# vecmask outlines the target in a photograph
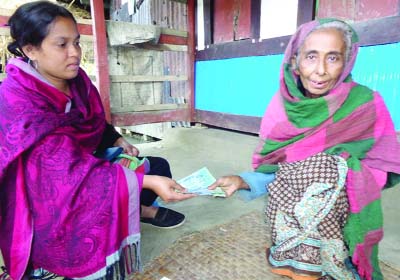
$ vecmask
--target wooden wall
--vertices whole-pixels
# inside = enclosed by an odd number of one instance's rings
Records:
[[[277,37],[263,40],[259,39],[260,23],[260,4],[262,0],[247,0],[224,2],[203,0],[204,6],[204,19],[200,24],[204,24],[206,47],[196,52],[195,103],[196,121],[210,125],[253,133],[257,133],[262,114],[270,99],[278,87],[279,70],[283,52],[291,36]],[[396,55],[400,39],[400,29],[399,0],[386,0],[382,1],[368,0],[322,0],[318,1],[298,0],[297,25],[321,17],[337,17],[351,22],[359,35],[361,44],[365,49],[359,57],[359,65],[364,65],[357,68],[357,77],[363,81],[370,81],[367,85],[377,90],[383,90],[384,96],[390,106],[390,110],[396,121],[396,128],[400,130],[400,116],[397,109],[400,105],[399,95],[400,85],[394,84],[386,78],[379,77],[397,77],[400,73],[397,67],[385,67],[385,63],[398,65],[400,56]],[[250,28],[245,24],[247,30],[251,30],[249,39],[237,40],[232,34],[237,22],[230,20],[238,7],[237,2],[245,3],[251,12],[247,16],[250,21]],[[367,72],[365,66],[373,53],[380,55],[373,60],[383,62],[379,65],[375,65],[375,73]],[[281,16],[285,17],[284,11]],[[389,55],[388,49],[392,50]]]

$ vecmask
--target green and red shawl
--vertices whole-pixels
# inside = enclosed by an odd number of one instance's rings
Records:
[[[273,98],[267,109],[262,121],[260,131],[260,142],[253,156],[253,167],[260,172],[269,172],[277,170],[277,164],[302,160],[321,152],[338,155],[346,159],[349,169],[345,184],[350,206],[350,212],[344,231],[344,238],[355,266],[360,276],[367,279],[382,279],[378,261],[378,243],[383,238],[382,220],[381,191],[398,183],[400,176],[400,147],[391,117],[380,94],[353,81],[350,75],[358,52],[358,39],[355,31],[352,40],[352,47],[349,60],[344,70],[333,89],[323,97],[311,99],[304,96],[297,85],[298,76],[290,69],[290,60],[310,32],[319,25],[332,19],[319,21],[313,21],[301,26],[291,39],[286,49],[282,66],[279,91]]]

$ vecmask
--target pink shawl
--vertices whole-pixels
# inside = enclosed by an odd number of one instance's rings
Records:
[[[305,98],[298,88],[296,75],[289,67],[290,59],[311,31],[330,19],[310,22],[301,26],[291,39],[286,50],[281,72],[279,92],[274,96],[263,118],[260,130],[260,142],[253,156],[253,167],[259,171],[268,172],[276,169],[277,163],[303,160],[321,152],[339,155],[345,158],[349,167],[346,182],[346,189],[350,205],[350,215],[345,228],[345,241],[349,247],[353,262],[357,267],[359,274],[367,279],[380,279],[381,275],[378,263],[378,243],[383,236],[382,221],[382,211],[380,203],[381,191],[387,183],[394,178],[398,179],[400,172],[400,147],[390,115],[379,93],[373,91],[352,81],[350,74],[356,58],[358,49],[357,36],[354,32],[350,59],[337,83],[327,96],[314,99]]]
[[[143,175],[94,157],[93,153],[100,141],[106,124],[102,105],[97,91],[83,70],[70,83],[72,94],[72,101],[51,85],[31,67],[20,59],[12,59],[6,67],[7,75],[0,88],[0,246],[9,275],[14,279],[21,279],[29,263],[34,269],[41,268],[66,277],[82,277],[97,278],[105,276],[106,270],[127,256],[123,248],[134,247],[133,263],[125,269],[127,273],[137,268],[139,264],[138,249],[140,237],[139,228],[139,193]]]

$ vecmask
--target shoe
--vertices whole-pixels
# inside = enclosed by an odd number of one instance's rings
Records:
[[[161,207],[159,207],[157,212],[154,218],[142,218],[139,220],[143,223],[145,223],[150,224],[156,227],[165,228],[175,228],[181,225],[185,222],[185,216],[182,214],[173,210],[167,208]]]

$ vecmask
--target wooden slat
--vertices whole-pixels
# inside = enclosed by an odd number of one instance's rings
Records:
[[[187,37],[183,37],[171,35],[161,34],[159,39],[158,44],[165,44],[182,45],[187,45]]]
[[[140,44],[136,44],[136,45],[141,47],[145,49],[151,50],[162,51],[174,51],[187,52],[188,48],[186,45],[180,45],[162,44],[158,44],[156,45],[148,43],[144,43]]]
[[[236,115],[200,110],[196,110],[196,122],[219,127],[240,131],[251,133],[258,134],[260,126],[261,121],[261,117],[257,117]]]
[[[252,38],[254,39],[256,39],[260,38],[260,31],[261,11],[261,0],[251,0],[251,30]]]
[[[308,22],[314,19],[315,17],[315,11],[316,1],[314,0],[302,0],[298,2],[297,24],[297,26],[299,26],[304,23]]]
[[[141,124],[156,123],[162,122],[181,121],[190,121],[190,111],[186,109],[175,109],[177,110],[159,111],[140,112],[128,113],[113,113],[111,117],[112,117],[112,121],[113,125],[118,126],[129,126]]]
[[[112,114],[117,113],[141,112],[148,111],[165,111],[170,110],[183,109],[188,108],[188,104],[149,104],[147,105],[133,105],[128,107],[124,107],[112,108],[111,109]]]
[[[187,17],[187,23],[189,34],[188,40],[187,65],[188,82],[189,88],[188,98],[190,107],[187,111],[189,113],[189,117],[186,121],[194,121],[195,117],[195,60],[196,44],[195,40],[196,40],[195,36],[196,32],[195,24],[196,20],[195,14],[196,0],[188,0],[187,8],[188,12]]]
[[[115,82],[113,83],[120,82],[155,82],[176,81],[187,81],[188,77],[184,75],[166,75],[162,76],[146,75],[134,75],[136,76],[128,75],[110,75],[111,82]]]
[[[3,81],[6,76],[6,74],[4,73],[0,73],[0,82]]]
[[[204,43],[206,47],[212,44],[213,42],[212,37],[212,28],[213,24],[212,20],[213,10],[213,6],[211,0],[203,0],[203,4],[204,30]]]
[[[176,36],[184,37],[188,37],[188,32],[186,31],[179,30],[167,28],[161,28],[161,34]]]
[[[90,0],[91,8],[91,14],[93,21],[93,34],[95,39],[94,46],[94,54],[96,69],[96,84],[98,89],[100,93],[101,100],[105,110],[106,119],[109,123],[111,121],[110,102],[110,84],[108,60],[107,42],[106,33],[106,26],[104,14],[104,5],[103,1]]]

